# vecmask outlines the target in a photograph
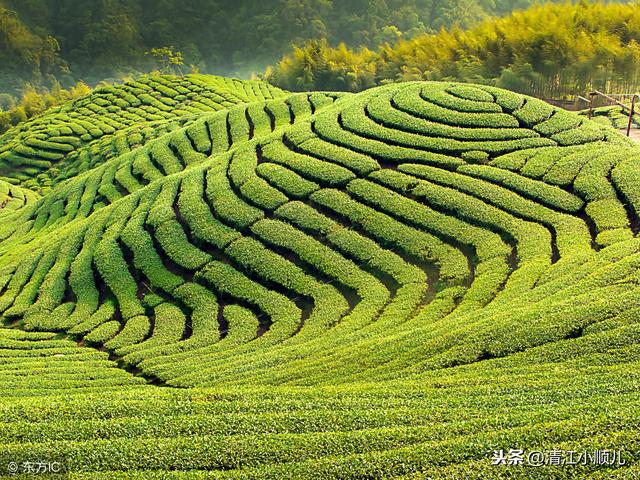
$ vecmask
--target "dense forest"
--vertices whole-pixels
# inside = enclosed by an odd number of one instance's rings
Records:
[[[183,55],[184,71],[194,70],[245,77],[278,60],[287,49],[313,39],[325,39],[330,46],[344,42],[351,47],[376,48],[385,43],[391,44],[454,25],[467,27],[490,15],[503,15],[516,8],[526,8],[533,0],[276,0],[268,2],[248,0],[0,0],[0,91],[18,93],[26,82],[49,87],[55,78],[65,88],[80,80],[90,83],[148,71],[158,67],[154,57],[148,54],[151,50],[170,46]]]
[[[537,4],[521,11],[535,0],[279,0],[273,2],[213,0],[0,0],[0,133],[50,107],[86,93],[89,87],[104,82],[116,82],[149,71],[182,74],[190,72],[215,73],[246,78],[259,71],[269,82],[289,90],[337,90],[356,91],[394,81],[419,80],[453,80],[488,84],[546,98],[582,93],[593,87],[605,90],[629,91],[640,87],[640,4],[594,3]]]
[[[353,50],[343,44],[332,48],[328,42],[312,40],[285,56],[276,67],[266,72],[267,79],[282,87],[295,90],[321,89],[357,91],[391,81],[430,80],[452,80],[488,84],[546,98],[554,98],[586,92],[592,88],[608,91],[630,92],[640,89],[640,4],[609,4],[581,2],[577,4],[548,4],[534,6],[523,12],[516,12],[505,18],[491,18],[467,30],[459,28],[443,29],[435,34],[424,34],[411,39],[401,39],[393,45],[386,43],[375,50],[364,48]]]

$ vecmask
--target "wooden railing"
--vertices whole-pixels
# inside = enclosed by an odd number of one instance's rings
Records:
[[[626,109],[629,113],[629,118],[627,126],[627,136],[630,136],[631,128],[635,111],[635,105],[637,100],[640,100],[640,93],[630,94],[606,94],[596,90],[589,93],[590,99],[588,100],[583,97],[579,96],[580,99],[589,102],[589,108],[588,117],[591,118],[595,99],[600,96],[621,107],[623,114]],[[631,97],[631,101],[630,106],[622,102],[618,101],[615,97]]]

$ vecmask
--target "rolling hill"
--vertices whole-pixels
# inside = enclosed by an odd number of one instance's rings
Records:
[[[640,296],[640,148],[610,128],[529,97],[487,86],[431,82],[396,83],[355,94],[316,92],[292,94],[261,83],[202,76],[158,76],[98,91],[27,122],[0,137],[0,298],[0,466],[38,460],[57,461],[70,478],[548,478],[632,478],[638,471]],[[491,465],[495,449],[586,451],[620,450],[625,463],[527,466]]]

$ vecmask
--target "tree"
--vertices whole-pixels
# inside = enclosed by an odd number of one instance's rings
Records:
[[[286,54],[269,76],[274,83],[289,89],[313,89],[332,88],[353,91],[394,81],[425,80],[462,81],[495,85],[513,90],[546,98],[554,98],[585,93],[591,89],[629,91],[640,90],[640,4],[607,4],[583,2],[579,5],[567,4],[551,4],[539,5],[503,18],[492,18],[467,30],[456,27],[447,29],[443,28],[436,34],[424,34],[414,38],[402,38],[393,45],[385,43],[374,52],[366,49],[352,50],[342,45],[333,48],[326,42],[313,40],[294,48],[292,53]],[[432,8],[443,8],[447,0],[433,0]],[[462,0],[454,0],[460,8]]]
[[[160,71],[163,73],[174,73],[183,74],[182,67],[184,64],[183,55],[180,51],[176,51],[173,46],[166,46],[168,47],[154,48],[144,54],[151,55],[160,67]]]

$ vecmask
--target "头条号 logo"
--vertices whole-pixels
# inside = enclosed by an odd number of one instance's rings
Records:
[[[622,457],[621,450],[584,450],[580,451],[574,450],[534,450],[526,451],[522,449],[502,449],[498,450],[494,450],[492,457],[492,465],[517,466],[529,466],[533,467],[550,466],[590,465],[601,466],[623,466],[626,462]]]

